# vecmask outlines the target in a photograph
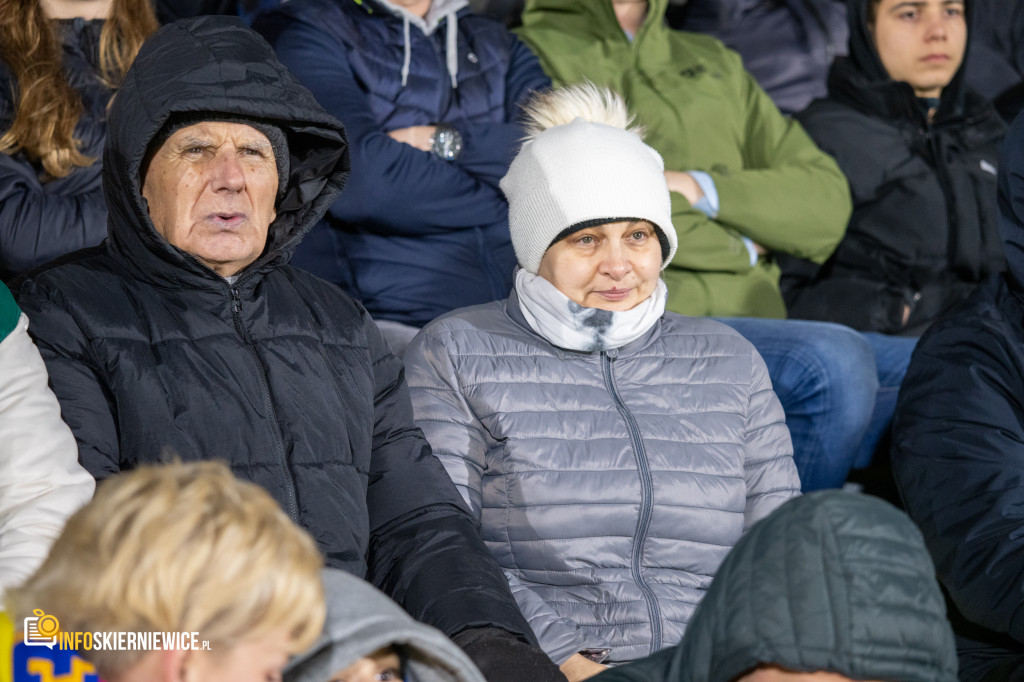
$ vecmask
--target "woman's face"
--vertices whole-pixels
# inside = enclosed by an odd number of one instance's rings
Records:
[[[585,307],[614,311],[629,310],[650,297],[656,287],[662,263],[661,247],[653,225],[646,221],[621,221],[582,229],[555,243],[545,252],[537,272],[571,300]]]
[[[875,7],[875,21],[872,29],[877,50],[884,67],[892,80],[909,83],[919,97],[939,97],[943,88],[950,82],[961,64],[966,47],[967,31],[963,0],[880,0]]]

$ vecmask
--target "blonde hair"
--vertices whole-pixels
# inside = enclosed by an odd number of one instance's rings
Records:
[[[322,559],[310,535],[292,523],[268,493],[256,485],[236,479],[226,465],[218,462],[207,461],[144,467],[106,480],[92,501],[71,517],[45,562],[25,584],[9,596],[9,611],[19,620],[39,609],[58,618],[62,632],[198,632],[200,639],[210,641],[213,653],[282,628],[288,631],[293,654],[308,647],[319,634],[326,614],[320,574]],[[136,663],[146,652],[83,651],[105,678],[115,678]]]
[[[14,99],[14,118],[10,128],[0,136],[0,152],[12,155],[22,150],[30,160],[41,165],[49,179],[66,177],[75,167],[90,166],[96,159],[82,154],[80,140],[74,139],[74,131],[84,109],[81,98],[70,85],[64,72],[60,37],[54,22],[45,15],[38,0],[0,0],[0,57],[11,71],[16,92],[0,94]],[[145,39],[158,28],[157,20],[148,0],[114,0],[102,29],[99,50],[99,78],[109,89],[116,90]]]
[[[622,95],[608,88],[600,87],[589,81],[584,81],[568,86],[534,93],[524,105],[524,127],[526,131],[525,140],[530,141],[547,129],[570,123],[577,118],[622,129],[635,134],[642,140],[644,136],[644,128],[636,123],[636,117],[630,113]]]

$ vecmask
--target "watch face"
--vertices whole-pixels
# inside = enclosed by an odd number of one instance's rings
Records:
[[[433,136],[432,149],[433,153],[443,160],[451,161],[457,158],[461,152],[462,148],[462,138],[460,133],[455,129],[449,126],[442,125],[438,125]]]

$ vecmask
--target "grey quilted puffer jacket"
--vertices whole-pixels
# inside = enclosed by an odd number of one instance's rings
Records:
[[[514,293],[510,299],[456,311],[425,327],[405,355],[417,423],[481,522],[483,538],[506,573],[519,604],[546,652],[559,664],[583,648],[611,648],[610,661],[634,660],[680,641],[688,621],[725,556],[749,526],[800,491],[784,416],[759,354],[737,332],[713,321],[667,313],[645,336],[615,351],[586,353],[558,349],[528,327]]]

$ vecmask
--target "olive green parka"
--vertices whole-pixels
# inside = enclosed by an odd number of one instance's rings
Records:
[[[646,129],[646,142],[662,154],[667,171],[704,171],[713,178],[721,206],[715,220],[691,206],[681,194],[672,193],[673,222],[679,238],[679,250],[665,272],[670,310],[689,315],[785,317],[785,308],[779,289],[779,270],[771,255],[760,257],[753,266],[743,236],[767,249],[823,263],[842,238],[852,208],[846,180],[834,161],[817,148],[798,123],[783,116],[743,67],[739,56],[711,37],[671,30],[663,21],[668,0],[651,0],[646,21],[631,42],[618,24],[610,0],[527,0],[519,36],[536,52],[546,73],[559,85],[587,79],[620,92]]]

